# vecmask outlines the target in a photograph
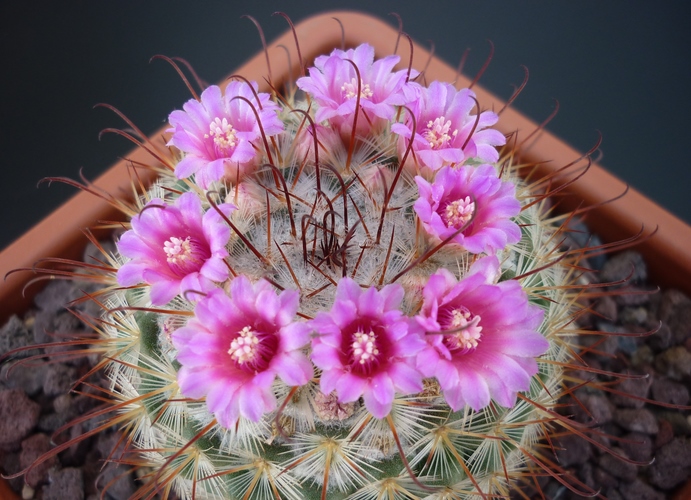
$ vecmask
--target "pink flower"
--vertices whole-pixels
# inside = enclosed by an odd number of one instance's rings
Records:
[[[426,336],[429,345],[417,356],[417,367],[427,377],[436,377],[450,407],[455,411],[467,405],[477,411],[487,406],[492,398],[504,407],[514,407],[518,391],[528,391],[531,378],[539,371],[535,358],[546,352],[550,344],[537,330],[543,318],[543,310],[529,302],[518,281],[510,280],[494,284],[500,273],[499,261],[495,256],[487,256],[475,262],[464,279],[459,282],[448,270],[440,269],[431,276],[423,291],[423,306],[416,320],[428,332],[446,332]]]
[[[422,391],[422,376],[413,366],[414,357],[426,344],[418,334],[416,325],[398,309],[403,297],[403,288],[397,284],[386,286],[380,291],[373,287],[364,290],[351,278],[342,278],[338,285],[334,303],[330,312],[320,312],[309,324],[318,334],[312,341],[312,360],[316,366],[322,369],[320,384],[322,393],[329,394],[335,390],[340,403],[353,402],[363,395],[365,406],[375,418],[385,418],[390,412],[395,392],[407,394]]]
[[[361,113],[358,115],[357,134],[364,137],[371,130],[380,128],[382,124],[393,119],[396,107],[412,101],[419,91],[419,85],[407,81],[407,70],[392,72],[400,57],[391,55],[374,62],[374,48],[366,43],[355,48],[345,51],[336,49],[329,55],[316,58],[314,67],[309,68],[309,76],[298,79],[296,83],[298,87],[312,96],[319,105],[315,118],[317,122],[328,120],[333,128],[338,129],[343,137],[351,134],[357,96],[359,87]],[[360,82],[353,66],[348,60],[352,61],[358,69]],[[415,77],[418,72],[413,72],[410,77]]]
[[[492,253],[520,240],[521,234],[519,226],[510,219],[520,212],[521,206],[515,195],[515,187],[512,183],[502,181],[498,178],[495,168],[490,165],[481,165],[476,167],[465,166],[455,169],[445,166],[438,172],[432,185],[418,175],[415,179],[418,186],[420,197],[414,204],[414,208],[427,233],[443,241],[460,229],[467,225],[465,229],[455,236],[452,241],[472,253]]]
[[[310,331],[305,322],[294,322],[299,303],[298,291],[286,290],[277,295],[272,286],[265,279],[252,284],[247,277],[241,275],[231,281],[229,287],[230,297],[221,289],[214,289],[196,305],[194,318],[172,334],[173,344],[178,351],[177,360],[182,366],[178,373],[178,382],[183,396],[197,399],[205,397],[208,409],[213,413],[221,426],[231,428],[241,416],[256,422],[266,413],[277,408],[272,386],[277,376],[290,386],[305,385],[313,376],[313,368],[308,358],[301,350],[309,341]]]
[[[178,178],[187,178],[195,173],[195,182],[206,190],[212,182],[226,177],[234,182],[254,167],[258,158],[256,150],[264,148],[259,125],[252,107],[258,112],[266,137],[282,133],[283,125],[277,114],[279,107],[272,101],[268,93],[259,93],[259,104],[247,83],[240,81],[233,81],[227,86],[224,96],[218,86],[209,86],[201,95],[201,102],[192,99],[183,106],[184,111],[177,110],[172,112],[169,118],[172,127],[166,131],[174,133],[168,144],[176,147],[186,154],[176,167],[175,172]],[[242,96],[253,104],[251,105],[236,96]],[[253,82],[252,86],[257,90],[257,85]]]
[[[117,244],[120,254],[131,259],[118,270],[117,277],[118,283],[124,287],[145,283],[151,284],[150,297],[153,305],[167,304],[174,296],[189,290],[205,291],[213,287],[213,282],[221,282],[227,279],[229,271],[223,260],[229,255],[225,248],[230,236],[230,230],[216,210],[211,209],[204,213],[199,199],[195,193],[190,192],[180,195],[172,206],[159,199],[152,199],[138,216],[131,218],[132,229],[124,233]],[[226,216],[236,209],[231,203],[218,206]]]
[[[484,162],[494,163],[499,159],[496,147],[505,144],[505,137],[498,130],[486,128],[497,123],[498,117],[495,113],[487,111],[480,113],[479,118],[469,113],[476,107],[475,94],[469,89],[456,90],[451,84],[434,81],[428,88],[423,88],[418,101],[411,105],[415,118],[416,127],[412,147],[414,155],[420,165],[435,171],[446,165],[458,164],[469,158],[476,158]],[[413,122],[409,117],[405,124],[397,123],[392,125],[391,130],[401,136],[398,144],[399,158],[403,157],[409,141],[403,139],[411,139]],[[413,159],[413,155],[409,154],[406,164]]]

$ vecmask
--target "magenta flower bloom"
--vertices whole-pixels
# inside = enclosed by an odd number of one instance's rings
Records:
[[[259,104],[247,83],[240,81],[233,81],[227,85],[224,96],[218,86],[209,86],[201,95],[201,102],[193,99],[184,104],[183,111],[177,110],[172,112],[169,118],[172,127],[166,131],[174,133],[168,144],[176,147],[186,154],[176,167],[175,172],[178,178],[187,178],[194,174],[196,183],[206,190],[212,182],[226,177],[234,182],[254,167],[258,158],[257,150],[263,148],[260,129],[255,113],[247,102],[235,97],[240,96],[250,101],[258,113],[266,136],[272,136],[283,132],[283,124],[277,115],[279,107],[272,101],[268,93],[259,93]],[[254,90],[258,89],[256,83],[252,83]]]
[[[422,388],[422,376],[413,366],[415,356],[425,345],[415,324],[398,309],[404,294],[403,288],[397,284],[386,286],[380,291],[373,287],[364,290],[351,278],[342,278],[338,285],[334,303],[330,312],[320,312],[309,324],[318,334],[312,341],[312,362],[322,370],[320,384],[322,393],[329,394],[335,390],[340,403],[353,402],[363,395],[365,406],[376,419],[388,416],[396,392],[407,394],[420,392]]]
[[[178,383],[183,396],[197,399],[205,397],[207,406],[222,427],[232,428],[241,416],[256,422],[266,413],[277,408],[272,386],[277,376],[290,386],[305,385],[313,375],[313,368],[307,356],[301,350],[309,341],[310,330],[305,322],[294,322],[299,303],[298,291],[286,290],[277,295],[273,287],[265,279],[252,284],[247,277],[240,275],[231,281],[229,288],[230,296],[220,289],[213,290],[196,305],[194,318],[172,334],[173,344],[178,351],[177,359],[182,366],[178,373]]]
[[[403,105],[414,100],[419,92],[419,85],[407,81],[407,70],[393,72],[393,68],[399,61],[399,57],[393,55],[374,61],[374,48],[366,43],[346,51],[336,49],[329,55],[316,58],[314,67],[309,68],[309,76],[298,79],[296,83],[298,87],[312,96],[319,105],[315,118],[317,122],[326,120],[343,135],[350,136],[352,127],[358,90],[358,75],[349,60],[358,67],[360,80],[359,84],[360,106],[363,112],[359,114],[356,133],[363,137],[372,130],[380,128],[383,123],[392,119],[397,106]],[[415,77],[418,72],[413,72],[410,77]]]
[[[212,282],[221,282],[227,279],[229,271],[223,260],[229,255],[225,248],[230,236],[230,229],[216,210],[211,209],[204,213],[199,199],[195,193],[190,192],[180,195],[172,206],[159,199],[152,199],[139,215],[131,219],[132,229],[124,233],[117,244],[120,254],[131,259],[118,270],[117,281],[121,286],[131,286],[143,283],[151,285],[150,296],[153,305],[163,305],[179,294],[189,290],[206,291],[214,286]],[[218,206],[227,217],[236,207],[230,203]]]
[[[499,261],[495,256],[487,256],[475,262],[464,279],[459,282],[448,270],[440,269],[431,276],[423,291],[423,306],[416,320],[427,333],[428,346],[417,356],[417,367],[426,377],[436,377],[450,407],[456,411],[467,405],[477,411],[487,406],[492,398],[504,407],[513,407],[519,391],[528,391],[531,378],[539,370],[535,358],[547,352],[549,343],[537,330],[543,319],[543,310],[529,303],[527,296],[517,281],[509,280],[494,284],[500,273]],[[429,332],[446,332],[442,334],[429,334]]]
[[[489,111],[482,112],[479,116],[469,114],[476,107],[475,94],[469,89],[456,90],[451,84],[435,81],[430,84],[429,88],[423,88],[418,101],[411,105],[415,118],[416,129],[414,134],[412,147],[415,157],[420,165],[435,171],[446,165],[456,165],[469,158],[476,158],[484,162],[495,163],[498,159],[497,146],[505,145],[505,136],[495,129],[486,128],[498,122],[498,115]],[[402,158],[412,134],[413,122],[409,117],[405,123],[392,124],[391,130],[401,136],[398,145],[399,157]],[[414,158],[409,154],[406,164]]]
[[[443,240],[465,226],[469,225],[451,240],[472,253],[492,253],[520,240],[521,234],[519,226],[510,219],[518,214],[521,208],[520,203],[515,196],[515,187],[512,183],[502,181],[498,178],[495,168],[490,165],[481,165],[476,167],[465,166],[455,169],[445,166],[439,171],[431,184],[418,175],[415,179],[418,186],[420,197],[414,204],[414,209],[428,234]]]

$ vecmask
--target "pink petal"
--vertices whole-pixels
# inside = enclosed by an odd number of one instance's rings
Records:
[[[201,202],[196,194],[192,192],[186,192],[179,196],[174,204],[182,213],[186,223],[192,222],[188,214],[192,215],[194,222],[198,223],[202,210]]]
[[[394,384],[396,390],[401,393],[406,394],[411,394],[420,392],[423,388],[421,374],[415,369],[407,364],[402,362],[398,362],[393,364],[387,371]]]
[[[126,231],[120,238],[117,244],[119,252],[124,256],[130,258],[145,258],[149,259],[154,257],[154,253],[150,246],[145,243],[140,236],[133,231]]]
[[[421,336],[413,333],[395,341],[394,349],[397,357],[411,357],[417,355],[420,351],[426,347],[427,343]]]
[[[466,403],[463,397],[460,385],[457,384],[443,389],[443,394],[446,401],[453,411],[458,411],[464,407]]]
[[[179,282],[176,283],[172,281],[159,281],[152,284],[150,288],[150,297],[152,305],[163,305],[169,303],[179,292]]]
[[[252,385],[248,384],[240,389],[237,394],[241,415],[254,422],[258,422],[265,412],[272,410],[276,405],[275,396],[268,390],[260,390]]]
[[[257,295],[255,304],[256,311],[261,318],[271,325],[275,325],[275,318],[280,308],[279,300],[276,294],[273,290],[262,290]]]
[[[234,315],[235,309],[231,301],[221,289],[214,289],[209,291],[205,300],[199,302],[195,308],[195,316],[207,331],[222,332],[227,331],[227,325],[228,315]]]
[[[391,402],[393,399],[395,394],[395,390],[392,379],[387,372],[376,374],[371,380],[369,389],[374,395],[374,396],[379,402],[384,403]]]
[[[434,374],[440,384],[440,387],[445,390],[457,385],[459,382],[459,375],[456,366],[451,362],[444,359],[440,359],[434,370]]]
[[[534,357],[542,355],[549,349],[550,345],[548,341],[541,334],[531,331],[514,331],[512,335],[508,335],[502,338],[498,350],[507,355],[525,357]]]
[[[431,346],[422,350],[417,356],[416,361],[416,365],[422,374],[426,377],[430,377],[435,376],[437,365],[440,361],[439,353]]]
[[[215,288],[214,284],[207,278],[199,273],[191,273],[184,277],[180,282],[179,288],[181,293],[190,301],[195,302],[203,297],[203,294],[210,291]]]
[[[281,326],[291,324],[299,307],[299,301],[300,299],[298,290],[284,290],[279,296],[279,310],[275,318],[276,324]],[[308,341],[306,340],[300,344],[300,347]]]
[[[351,323],[359,314],[356,301],[343,300],[339,301],[338,299],[331,311],[329,317],[329,321],[337,328],[339,333],[340,333],[340,329]],[[335,331],[328,329],[326,330],[317,330],[321,333],[325,333],[329,331]],[[340,334],[338,342],[340,342]]]
[[[256,298],[256,294],[254,289],[248,278],[243,275],[240,275],[232,281],[230,287],[230,294],[234,304],[242,311],[246,314],[253,315],[256,310],[256,306],[255,302]]]
[[[300,352],[296,351],[275,356],[271,363],[271,370],[275,371],[280,378],[289,386],[301,386],[306,384],[313,377],[313,367],[306,355]]]
[[[240,412],[239,403],[238,399],[234,399],[226,406],[220,409],[214,413],[219,425],[227,429],[233,428],[236,424],[240,416]]]
[[[344,403],[355,401],[362,395],[366,388],[367,384],[365,379],[349,373],[344,373],[339,379],[336,385],[336,390],[338,397],[338,401]]]
[[[402,137],[406,138],[410,138],[412,134],[411,130],[407,126],[402,123],[393,123],[391,126],[391,132],[401,136]]]
[[[393,309],[397,309],[399,308],[404,296],[404,290],[402,286],[398,284],[392,284],[384,287],[379,291],[380,296],[384,299],[384,303],[383,307],[384,311],[388,311]]]
[[[342,369],[342,364],[337,350],[330,346],[320,343],[314,343],[312,349],[311,358],[314,364],[319,368],[327,371],[332,370],[335,368]]]
[[[320,311],[315,318],[308,323],[311,330],[317,334],[317,338],[321,339],[326,344],[335,347],[339,345],[341,340],[340,331],[340,325],[335,324],[332,318],[333,314],[330,316],[327,312]],[[352,315],[354,318],[355,307],[351,304],[353,311]],[[350,323],[351,318],[342,325],[344,326]]]
[[[345,277],[339,281],[336,293],[335,302],[342,302],[349,301],[357,304],[362,291],[362,290],[359,284],[350,278]]]
[[[322,372],[320,378],[320,386],[321,392],[325,394],[329,394],[335,390],[337,385],[338,381],[343,374],[342,370],[332,369],[334,370],[327,370]]]
[[[358,303],[358,312],[360,316],[367,317],[378,317],[384,310],[384,302],[383,298],[379,292],[375,287],[370,287],[363,292],[359,298]],[[401,288],[400,285],[396,285]]]
[[[175,173],[178,179],[183,179],[191,176],[204,168],[209,161],[195,156],[189,155],[184,158],[176,165],[175,169]]]
[[[459,368],[459,381],[458,385],[462,391],[463,397],[467,404],[477,411],[489,405],[491,399],[488,385],[484,379],[472,370]]]
[[[393,399],[387,403],[383,403],[377,400],[372,391],[366,391],[363,395],[364,402],[367,409],[375,418],[383,419],[390,413],[392,406]]]
[[[482,275],[487,283],[494,283],[501,273],[499,261],[496,256],[487,256],[475,261],[468,271],[468,276],[478,274]]]
[[[223,412],[231,403],[236,398],[236,394],[240,384],[236,383],[231,385],[226,384],[224,380],[214,380],[214,383],[209,392],[206,399],[207,406],[211,412],[215,413],[218,412]]]
[[[295,321],[280,329],[281,345],[281,349],[287,351],[291,351],[302,348],[309,343],[311,330],[306,322],[299,322]]]
[[[196,399],[200,399],[207,395],[210,389],[214,384],[213,380],[207,376],[204,370],[192,369],[182,366],[178,372],[177,377],[181,393],[186,397]]]
[[[148,264],[146,262],[136,261],[129,261],[120,268],[117,273],[117,282],[122,286],[131,286],[139,284],[144,281],[143,276],[144,271],[148,268]]]
[[[199,273],[213,281],[220,282],[224,281],[228,278],[229,270],[224,262],[225,258],[218,256],[212,256],[202,266]]]

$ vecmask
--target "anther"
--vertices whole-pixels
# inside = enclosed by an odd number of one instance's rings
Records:
[[[426,130],[423,135],[431,148],[436,149],[446,147],[449,141],[457,136],[459,130],[453,130],[453,132],[449,133],[451,128],[451,120],[445,120],[445,116],[441,116],[432,121],[428,121]]]
[[[460,199],[452,202],[447,205],[444,213],[447,225],[447,227],[455,227],[459,228],[465,225],[472,219],[475,208],[475,204],[468,195],[464,199]]]
[[[369,361],[373,360],[379,353],[379,351],[376,346],[376,334],[372,331],[366,333],[358,331],[354,335],[354,340],[351,346],[353,351],[353,355],[356,362],[363,365]]]
[[[232,149],[237,145],[236,132],[233,126],[228,122],[227,118],[221,119],[217,117],[209,124],[209,134],[205,134],[205,138],[213,137],[214,144],[221,149]]]
[[[349,99],[354,98],[357,96],[358,85],[356,79],[352,77],[351,82],[347,82],[342,85],[341,89],[345,94],[345,98]],[[373,95],[369,85],[360,81],[360,98],[371,98]]]
[[[259,339],[253,330],[248,325],[241,330],[236,338],[232,340],[228,353],[237,363],[242,364],[253,361],[257,353],[257,347],[259,343]]]

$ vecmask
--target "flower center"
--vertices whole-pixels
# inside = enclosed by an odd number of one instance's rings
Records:
[[[209,134],[205,134],[205,138],[213,137],[214,144],[220,149],[225,150],[234,148],[237,144],[236,132],[233,126],[228,122],[227,118],[220,119],[217,116],[214,121],[209,124]]]
[[[458,133],[458,130],[453,130],[450,135],[451,124],[451,120],[445,120],[445,116],[441,116],[432,121],[428,121],[425,132],[422,134],[432,149],[438,149],[446,146],[451,139],[456,137]]]
[[[482,326],[478,325],[481,319],[480,315],[473,315],[464,307],[462,306],[451,311],[450,320],[446,328],[454,332],[445,335],[445,342],[449,350],[458,350],[460,354],[464,354],[473,350],[477,347],[481,338]]]
[[[351,82],[347,82],[342,85],[341,90],[345,93],[344,97],[348,99],[354,98],[357,96],[358,86],[356,79],[352,77]],[[370,98],[374,95],[369,86],[370,85],[365,83],[360,80],[360,98]]]
[[[184,239],[172,237],[164,243],[164,249],[170,269],[179,276],[183,276],[199,270],[204,262],[210,255],[207,249],[195,239],[188,236]]]
[[[468,195],[465,198],[454,201],[448,204],[445,209],[444,214],[446,221],[447,227],[451,227],[453,226],[458,228],[462,227],[472,219],[475,208],[475,204]]]
[[[361,331],[357,331],[353,336],[354,339],[351,345],[353,358],[355,362],[364,365],[376,360],[376,358],[379,354],[376,342],[377,338],[374,332],[365,333]]]
[[[255,331],[248,326],[245,326],[239,333],[237,337],[232,340],[228,353],[235,362],[241,365],[255,361],[258,354],[259,346],[259,339]]]

